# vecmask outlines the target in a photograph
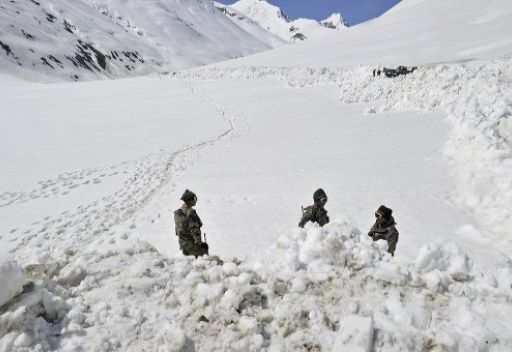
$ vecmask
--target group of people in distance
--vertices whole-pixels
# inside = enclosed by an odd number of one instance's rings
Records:
[[[174,212],[175,230],[180,249],[184,255],[192,255],[197,257],[209,254],[209,248],[207,243],[202,238],[201,231],[202,223],[195,209],[193,209],[197,202],[197,196],[191,191],[187,189],[184,193],[181,198],[184,204]],[[388,245],[388,251],[393,257],[399,237],[399,233],[396,227],[396,223],[392,215],[392,209],[382,205],[375,212],[375,222],[368,234],[374,241],[381,240],[387,241]],[[313,196],[314,204],[302,209],[303,214],[298,226],[303,228],[307,222],[317,223],[321,226],[326,225],[330,220],[325,208],[328,198],[324,190],[320,188],[314,192]]]

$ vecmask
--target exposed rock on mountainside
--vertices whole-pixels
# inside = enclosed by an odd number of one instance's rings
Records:
[[[36,79],[41,76],[45,79],[87,80],[101,78],[114,78],[181,69],[246,55],[265,50],[283,43],[270,34],[256,36],[236,25],[220,12],[208,0],[202,0],[191,3],[150,0],[146,2],[113,0],[48,0],[43,2],[14,0],[0,3],[0,72],[6,72],[27,78]]]

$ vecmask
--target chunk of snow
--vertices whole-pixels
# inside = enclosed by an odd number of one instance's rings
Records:
[[[416,269],[421,273],[430,273],[436,271],[448,273],[453,280],[464,280],[468,278],[472,268],[472,262],[459,245],[452,241],[439,240],[427,244],[420,249],[415,264]]]
[[[0,264],[0,307],[6,303],[14,297],[23,291],[24,279],[22,269],[15,261],[8,261]]]
[[[374,331],[373,320],[371,317],[364,317],[356,315],[349,315],[342,318],[341,324],[332,352],[343,352],[347,351],[354,352],[369,352],[372,344]]]

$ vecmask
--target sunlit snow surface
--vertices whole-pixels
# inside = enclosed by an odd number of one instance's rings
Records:
[[[406,61],[416,44],[407,41],[360,56],[364,66],[350,66],[355,55],[335,64],[334,58],[343,56],[334,37],[249,58],[169,75],[116,81],[42,85],[1,76],[0,183],[0,303],[0,351],[258,350],[411,351],[511,351],[512,343],[511,177],[512,105],[512,49],[503,33],[510,29],[511,4],[495,0],[481,8],[475,0],[462,7],[458,1],[406,1],[379,20],[354,28],[353,35],[368,39],[369,31],[386,37],[400,23],[419,37],[426,22],[436,20],[423,39],[445,32],[447,37],[413,52],[421,62],[431,62],[410,75],[393,79],[371,76],[381,56]],[[212,254],[219,255],[223,262],[207,257],[195,260],[179,255],[171,216],[185,187],[194,190]],[[380,203],[393,207],[400,235],[395,258],[388,256],[385,241],[372,242],[366,234]],[[309,205],[314,189],[322,186],[329,194],[328,210],[333,222],[322,229],[310,224],[303,230],[297,228],[301,205]],[[463,39],[452,46],[447,38],[456,34]],[[321,52],[312,52],[308,45],[324,46]],[[352,49],[362,54],[367,41]]]

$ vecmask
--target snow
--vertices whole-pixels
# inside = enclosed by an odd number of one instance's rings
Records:
[[[2,286],[0,289],[0,307],[6,303],[10,300],[15,296],[22,292],[23,288],[24,280],[23,276],[22,269],[16,262],[12,261],[9,261],[0,263],[0,282],[2,282]]]
[[[347,22],[346,22],[341,13],[334,13],[325,19],[320,22],[323,25],[329,28],[333,28],[339,30],[348,26]]]
[[[289,20],[282,10],[277,6],[271,4],[264,0],[240,0],[226,7],[242,14],[258,24],[265,29],[288,42],[298,42],[315,38],[333,32],[333,29],[338,30],[347,28],[340,14],[334,14],[324,21],[319,22],[311,19],[301,18],[294,20]]]
[[[0,318],[3,331],[0,346],[6,348],[25,345],[34,348],[50,349],[56,330],[60,333],[58,350],[89,349],[109,349],[138,350],[149,343],[165,349],[178,350],[185,348],[204,350],[231,348],[235,350],[293,350],[304,347],[331,350],[369,351],[371,347],[384,351],[415,349],[419,346],[452,350],[469,350],[488,347],[490,351],[510,348],[512,344],[507,330],[491,328],[496,317],[505,318],[512,295],[510,287],[500,289],[474,271],[464,279],[452,280],[446,290],[433,296],[429,286],[428,275],[411,263],[396,264],[381,247],[348,223],[333,223],[322,229],[312,225],[283,234],[272,248],[241,262],[229,261],[222,263],[206,257],[195,260],[181,256],[164,257],[149,245],[137,241],[131,248],[103,254],[94,251],[78,252],[59,264],[61,271],[82,261],[95,258],[85,270],[86,275],[78,286],[50,279],[45,282],[36,281],[36,289],[21,296],[24,305],[10,307]],[[390,265],[401,266],[390,281],[374,279],[376,270]],[[293,283],[299,276],[307,283],[301,292],[293,290]],[[361,252],[371,253],[371,259],[361,261]],[[304,257],[300,253],[312,252],[326,254]],[[320,232],[324,235],[316,241],[309,240]],[[44,316],[33,326],[36,314]],[[444,249],[430,250],[432,257]],[[459,324],[446,324],[454,318]]]
[[[180,72],[113,81],[41,84],[0,75],[0,118],[5,128],[0,130],[0,259],[0,299],[0,351],[4,351],[217,350],[258,351],[308,350],[393,351],[511,351],[512,312],[511,163],[512,62],[508,37],[493,40],[510,28],[510,3],[499,0],[466,3],[433,1],[405,1],[379,19],[344,32],[247,58]],[[213,256],[196,259],[180,255],[173,229],[172,211],[180,206],[179,198],[186,187],[198,193],[198,208]],[[366,233],[374,221],[373,212],[381,203],[392,207],[400,235],[394,258],[388,255],[386,241],[373,241]],[[322,228],[310,223],[299,229],[300,205],[310,205],[313,191],[320,186],[326,190],[331,223]],[[383,58],[402,63],[413,55],[422,63],[414,73],[392,79],[371,76]],[[366,44],[395,36],[399,27],[418,42],[399,41],[367,51]],[[122,18],[137,17],[134,2],[122,7],[112,0],[109,5],[123,10]],[[350,54],[338,49],[352,43]],[[351,65],[359,54],[361,62]]]
[[[225,14],[231,20],[245,31],[249,33],[259,39],[275,48],[275,47],[282,46],[288,42],[275,35],[270,32],[262,27],[257,23],[251,19],[245,16],[241,13],[237,11],[233,8],[227,5],[219,3],[214,1],[214,5]]]
[[[334,347],[333,352],[340,352],[349,350],[356,352],[366,352],[370,351],[372,341],[374,332],[373,327],[373,321],[371,317],[362,317],[355,315],[348,315],[342,319],[342,325],[338,334]]]
[[[307,41],[298,45],[283,47],[268,52],[218,64],[217,67],[285,66],[289,67],[316,68],[365,65],[387,65],[391,66],[429,64],[458,61],[464,61],[481,58],[489,59],[512,55],[512,35],[512,6],[509,0],[469,0],[465,1],[457,0],[441,1],[404,0],[380,17],[342,31],[332,31],[312,41]],[[293,58],[283,63],[283,57]]]

